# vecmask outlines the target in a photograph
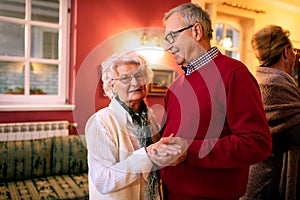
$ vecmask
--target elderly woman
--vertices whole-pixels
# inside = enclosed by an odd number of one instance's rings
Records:
[[[102,63],[102,73],[103,87],[104,91],[111,100],[109,106],[100,110],[90,117],[86,125],[86,137],[88,152],[89,178],[89,189],[90,199],[95,200],[103,199],[107,200],[112,199],[130,199],[134,200],[155,199],[160,199],[158,179],[158,174],[155,170],[150,158],[150,154],[158,151],[158,146],[164,150],[161,155],[172,157],[181,153],[180,147],[176,144],[167,146],[168,138],[162,139],[158,143],[154,144],[160,137],[159,133],[160,127],[157,123],[151,110],[146,105],[144,101],[147,91],[147,85],[151,80],[152,72],[148,67],[145,59],[134,52],[127,52],[120,54],[116,54],[112,56],[106,61]]]
[[[285,30],[278,26],[273,25],[269,25],[255,33],[252,39],[251,43],[260,64],[256,71],[256,77],[260,87],[262,95],[262,99],[268,122],[271,131],[273,144],[272,153],[269,158],[264,161],[252,166],[250,172],[248,186],[246,194],[242,199],[253,199],[257,200],[262,199],[268,200],[285,199],[280,194],[280,183],[281,175],[283,164],[283,155],[288,149],[290,145],[300,145],[300,95],[299,90],[291,74],[293,70],[295,61],[295,56],[292,44],[289,38],[289,31]]]

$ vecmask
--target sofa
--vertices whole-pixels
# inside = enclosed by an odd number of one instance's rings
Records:
[[[0,200],[5,199],[10,199],[14,200],[23,199],[30,199],[34,200],[47,199],[88,199],[87,151],[85,143],[85,139],[84,135],[69,135],[62,136],[29,140],[15,141],[0,141]]]

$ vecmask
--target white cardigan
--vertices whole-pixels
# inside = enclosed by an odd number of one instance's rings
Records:
[[[140,147],[138,139],[134,133],[136,128],[128,112],[113,98],[109,106],[100,110],[91,116],[87,122],[85,130],[88,153],[89,179],[89,198],[92,200],[101,200],[120,199],[129,200],[145,200],[145,190],[149,173],[153,165],[149,159],[145,150],[145,148]],[[150,121],[150,129],[153,134],[158,134],[160,128],[156,121],[151,109],[148,109],[148,118]]]

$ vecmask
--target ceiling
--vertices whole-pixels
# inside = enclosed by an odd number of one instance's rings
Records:
[[[296,6],[300,8],[300,1],[298,0],[277,0],[275,1],[286,3],[292,6]]]
[[[300,14],[300,0],[247,0],[247,3],[252,1],[253,2],[269,4],[273,6],[278,6],[276,7],[287,9],[292,11],[299,12]],[[210,2],[221,3],[225,2],[226,3],[235,3],[240,4],[242,5],[246,3],[246,0],[241,0],[243,1],[237,0],[207,0]],[[261,9],[260,7],[259,9]]]
[[[291,10],[293,10],[297,12],[300,12],[300,1],[298,0],[258,0],[260,1],[264,1],[262,2],[268,3],[272,5],[273,5],[284,8]]]

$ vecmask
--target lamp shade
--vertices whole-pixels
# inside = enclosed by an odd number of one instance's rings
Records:
[[[140,55],[144,57],[151,63],[152,61],[156,61],[162,58],[163,57],[165,52],[163,48],[159,46],[148,46],[144,47],[140,47],[135,49],[136,52]]]

